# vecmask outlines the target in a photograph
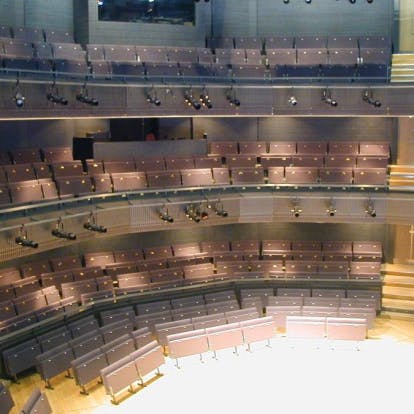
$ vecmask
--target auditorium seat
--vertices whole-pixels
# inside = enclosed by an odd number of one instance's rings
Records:
[[[60,59],[54,59],[54,68],[55,76],[61,76],[74,75],[74,77],[82,75],[85,76],[91,72],[85,60],[64,59],[58,58]]]
[[[92,193],[92,185],[91,180],[89,176],[82,177],[78,176],[79,177],[61,177],[56,179],[56,183],[58,190],[59,195],[61,198],[70,197],[75,197]]]
[[[0,384],[0,405],[4,411],[4,414],[9,414],[12,409],[15,405],[15,403],[13,399],[9,389],[5,384],[1,383]]]
[[[135,46],[129,45],[104,45],[105,60],[109,62],[112,61],[128,62],[132,62],[137,61],[137,54]]]
[[[348,168],[352,168],[356,167],[356,163],[357,157],[353,156],[345,155],[328,155],[324,157],[324,163],[325,167],[336,168],[341,167]]]
[[[197,186],[211,186],[213,183],[213,179],[212,172],[211,168],[194,168],[192,169],[181,169],[182,186],[187,186],[193,187]]]
[[[114,61],[110,62],[111,73],[116,76],[122,76],[126,77],[126,81],[130,77],[138,77],[143,78],[145,75],[145,68],[141,62],[117,62]]]
[[[164,63],[156,62],[158,63],[149,62],[145,62],[145,67],[146,79],[150,81],[164,81],[173,80],[177,79],[180,75],[179,68],[178,64],[173,62],[171,63],[166,62]]]
[[[103,161],[105,174],[106,173],[119,173],[132,172],[136,170],[135,167],[135,162],[132,160],[106,161],[107,160]]]
[[[118,173],[111,173],[112,183],[114,192],[125,191],[132,191],[146,188],[148,184],[147,185],[147,180],[146,176],[144,172],[122,172]]]
[[[296,65],[297,61],[297,55],[295,49],[290,49],[284,48],[280,49],[270,48],[272,49],[266,48],[266,53],[265,57],[266,63],[269,67],[274,68],[283,67],[288,65],[292,66],[292,67]]]
[[[46,179],[50,179],[52,178],[52,174],[50,170],[49,164],[48,164],[44,162],[40,161],[38,162],[34,162],[33,161],[32,166],[35,172],[36,178],[39,180]]]
[[[229,169],[238,168],[254,168],[258,165],[257,155],[253,154],[239,154],[231,155],[229,154],[225,156],[225,163]]]
[[[345,48],[350,49],[357,48],[359,47],[358,38],[357,36],[353,36],[339,35],[340,36],[332,35],[328,35],[327,38],[327,45],[328,49],[337,48]]]
[[[148,63],[164,63],[168,61],[168,50],[166,47],[150,46],[136,46],[137,60],[141,62]]]
[[[52,43],[74,43],[74,39],[72,34],[66,31],[60,30],[55,30],[45,29],[43,30],[44,34],[45,42]]]
[[[291,167],[287,166],[285,169],[285,180],[287,184],[314,184],[318,182],[318,167]],[[272,171],[273,173],[273,168]]]
[[[196,78],[210,78],[214,76],[214,72],[210,62],[204,63],[203,62],[191,63],[179,62],[179,72],[181,76],[187,79]]]
[[[291,159],[291,166],[300,167],[323,167],[324,165],[324,157],[320,155],[294,155]]]
[[[263,141],[250,141],[248,142],[239,142],[239,153],[241,154],[254,155],[259,156],[267,153],[267,142]]]
[[[198,52],[197,48],[193,47],[170,47],[167,52],[168,54],[168,59],[170,62],[183,63],[196,63],[198,60]]]
[[[330,142],[328,143],[329,151],[329,155],[355,156],[359,155],[359,142],[347,141],[342,141],[340,142]]]
[[[341,185],[339,184],[349,185],[353,184],[353,168],[342,168],[328,167],[324,167],[319,169],[319,179],[322,184],[336,184]]]
[[[216,63],[224,65],[242,65],[246,63],[246,57],[244,49],[227,48],[215,48],[215,52]]]
[[[378,241],[352,241],[352,260],[357,261],[376,261],[380,262],[382,258],[382,243]]]
[[[81,45],[74,43],[50,43],[52,47],[53,55],[53,59],[62,59],[73,60],[86,61],[86,51],[82,49]]]
[[[210,155],[221,156],[225,156],[231,154],[237,154],[239,153],[238,146],[238,142],[236,141],[213,141],[209,143],[208,144],[208,154]]]
[[[41,391],[38,387],[36,387],[32,392],[22,408],[20,413],[29,414],[52,414],[52,409],[50,404],[46,393]]]
[[[386,186],[387,176],[387,172],[386,168],[354,168],[354,184],[362,186],[367,185],[382,186]]]
[[[93,191],[96,193],[111,193],[113,190],[113,186],[111,176],[109,173],[104,173],[102,174],[93,174],[91,178],[92,179]]]
[[[212,50],[208,48],[203,48],[198,50],[198,61],[200,64],[209,65],[215,63],[215,56]]]
[[[152,156],[150,157],[143,158],[138,158],[135,160],[136,170],[139,171],[152,171],[165,170],[166,168],[165,162],[165,158],[161,156],[156,157]]]
[[[181,176],[180,171],[176,170],[172,170],[168,171],[147,171],[148,188],[168,188],[181,187],[182,183],[181,182]]]
[[[231,179],[233,185],[254,184],[264,184],[264,171],[262,167],[231,167]]]
[[[250,65],[264,66],[265,62],[265,57],[262,53],[261,49],[257,49],[247,48],[245,49],[246,57],[246,62],[249,66]]]
[[[374,36],[368,35],[370,36],[359,36],[358,43],[359,43],[359,47],[363,49],[366,48],[391,48],[391,40],[388,36],[376,35],[372,35]]]
[[[29,204],[33,202],[40,201],[44,199],[42,188],[42,185],[35,180],[30,181],[16,182],[9,184],[10,196],[13,204]]]
[[[55,163],[64,162],[68,162],[73,161],[72,147],[62,147],[56,146],[58,147],[47,147],[41,148],[41,152],[43,155],[43,161],[44,161],[50,164]]]

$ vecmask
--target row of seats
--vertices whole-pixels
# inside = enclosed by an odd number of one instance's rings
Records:
[[[207,155],[190,156],[186,157],[182,156],[146,157],[115,160],[106,158],[95,160],[84,160],[92,168],[94,163],[114,163],[119,162],[119,164],[125,163],[126,167],[121,170],[109,171],[107,172],[124,172],[136,169],[140,170],[178,168],[202,167],[206,166],[202,162],[209,159],[216,163],[207,166],[216,166],[219,161],[218,156],[225,157],[240,155],[247,155],[252,157],[281,156],[289,157],[296,156],[322,156],[377,157],[390,157],[390,148],[388,142],[351,141],[334,142],[318,141],[249,141],[245,142],[231,141],[213,141],[208,144]],[[0,152],[0,162],[3,167],[18,164],[28,164],[37,165],[42,162],[48,165],[78,161],[73,159],[72,147],[45,147],[43,148],[23,148]]]
[[[267,171],[261,167],[253,168],[212,168],[150,172],[139,172],[103,174],[62,177],[54,180],[32,180],[0,185],[0,204],[5,207],[11,204],[25,204],[44,200],[61,199],[87,195],[93,193],[106,193],[141,190],[146,189],[163,189],[183,187],[246,185],[263,185],[267,184],[280,185],[316,185],[365,186],[386,187],[388,177],[386,168],[370,168],[288,167],[268,167]]]
[[[329,156],[325,155],[261,156],[242,154],[236,154],[223,157],[216,156],[198,157],[178,157],[174,156],[125,161],[104,161],[86,160],[84,164],[79,160],[49,163],[39,162],[23,164],[0,165],[0,184],[15,183],[34,180],[46,180],[87,175],[92,176],[102,174],[133,173],[172,171],[187,171],[227,167],[231,169],[236,168],[257,168],[262,167],[266,169],[270,167],[322,167],[375,168],[384,168],[388,166],[389,158],[385,156]]]
[[[342,141],[338,142],[332,141],[248,141],[234,141],[218,140],[209,142],[208,149],[208,154],[224,156],[240,154],[261,156],[268,155],[288,156],[301,155],[319,155],[323,156],[327,155],[338,156],[357,156],[390,157],[390,146],[388,142],[352,141]]]
[[[355,61],[352,60],[353,56],[337,50],[335,55],[327,60],[321,60],[319,54],[316,58],[307,58],[303,61],[296,62],[296,55],[276,52],[269,58],[265,59],[266,64],[234,63],[230,64],[220,63],[166,63],[114,62],[98,61],[88,64],[84,61],[65,59],[50,60],[34,58],[12,58],[5,57],[0,60],[0,70],[4,73],[14,75],[18,72],[21,76],[34,73],[38,76],[56,77],[80,79],[86,77],[101,79],[120,79],[125,80],[135,77],[148,81],[177,81],[181,82],[190,80],[201,81],[245,80],[249,81],[270,82],[283,80],[287,78],[300,80],[310,78],[341,78],[354,81],[386,82],[389,77],[389,65],[382,52],[370,51],[366,56]]]
[[[235,240],[190,242],[148,247],[140,247],[124,250],[89,252],[82,255],[73,255],[51,258],[33,262],[28,262],[19,266],[0,269],[0,286],[21,282],[30,277],[61,271],[86,268],[116,269],[117,266],[126,266],[130,264],[147,263],[160,260],[165,262],[161,267],[175,267],[179,265],[206,263],[205,257],[209,263],[213,258],[221,260],[292,259],[309,259],[340,261],[346,260],[361,261],[382,261],[382,243],[378,241],[288,240],[268,239],[259,240],[247,239],[245,240]],[[143,271],[157,268],[142,267]],[[95,272],[93,277],[98,277]]]
[[[372,36],[348,36],[344,35],[340,36],[331,35],[325,36],[283,36],[250,37],[242,37],[238,36],[234,37],[212,37],[206,38],[206,46],[212,49],[221,48],[228,48],[226,49],[238,48],[266,50],[266,49],[297,48],[379,48],[391,48],[392,45],[389,37],[380,35]]]
[[[115,296],[120,296],[133,292],[151,289],[201,283],[218,280],[259,279],[268,279],[301,280],[305,279],[381,281],[381,267],[379,262],[329,262],[297,260],[246,260],[244,261],[217,261],[216,265],[209,263],[188,265],[143,271],[137,271],[136,267],[129,265],[126,271],[124,266],[117,269],[117,274],[105,275],[103,270],[97,267],[84,268],[71,271],[61,271],[42,274],[40,278],[32,276],[18,283],[14,283],[10,286],[5,285],[1,290],[2,298],[0,304],[1,316],[0,320],[9,321],[17,316],[32,312],[36,312],[44,316],[47,309],[50,315],[54,305],[58,305],[57,312],[61,307],[61,299],[75,301],[83,305],[102,299],[111,299]]]
[[[56,30],[37,28],[33,28],[24,26],[14,26],[0,25],[0,38],[9,39],[17,39],[22,41],[31,42],[65,42],[72,43],[74,42],[73,35],[68,32],[60,30]]]
[[[0,44],[0,56],[7,58],[20,58],[44,60],[59,60],[78,61],[94,65],[98,62],[114,63],[118,62],[129,63],[159,64],[172,63],[187,64],[191,63],[210,64],[216,63],[231,65],[239,65],[248,64],[252,65],[301,64],[347,64],[378,63],[389,64],[391,52],[389,48],[383,45],[361,48],[343,48],[339,47],[329,48],[322,46],[315,48],[302,47],[298,48],[291,48],[277,47],[262,51],[258,49],[234,49],[218,48],[214,49],[191,47],[165,47],[143,46],[109,45],[87,45],[86,51],[81,45],[74,43],[32,43],[13,40],[3,40]]]
[[[266,156],[290,156],[299,155],[326,156],[324,155],[341,156],[390,157],[390,146],[388,142],[355,141],[343,141],[339,142],[331,141],[261,141],[233,141],[220,140],[208,142],[207,156],[233,156],[239,154],[259,157]],[[21,148],[0,152],[0,165],[21,164],[35,164],[41,162],[49,164],[74,161],[71,147],[60,146],[58,147],[26,148]],[[163,168],[174,168],[174,159],[194,159],[194,167],[204,167],[196,163],[200,157],[201,161],[205,156],[191,156],[187,157],[168,155],[163,157],[146,157],[123,159],[117,161],[130,163],[140,170],[159,169],[154,162],[161,163]],[[89,160],[93,162],[116,162],[116,160],[104,157],[102,160]],[[150,168],[145,165],[146,160],[153,163]],[[128,168],[121,171],[111,171],[114,172],[124,172],[132,170]]]

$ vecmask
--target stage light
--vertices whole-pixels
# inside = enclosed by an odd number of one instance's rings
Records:
[[[76,234],[69,232],[64,231],[64,225],[62,220],[59,216],[59,219],[57,220],[55,228],[53,229],[52,230],[51,234],[56,237],[59,238],[63,238],[69,240],[76,240]]]
[[[200,95],[200,100],[201,104],[209,109],[210,109],[213,107],[208,93],[206,89],[203,89],[202,93]]]
[[[228,213],[224,208],[223,204],[220,200],[216,202],[213,208],[216,215],[220,216],[221,217],[227,217],[228,215]]]
[[[372,201],[373,200],[368,200],[368,201],[365,208],[365,213],[370,216],[374,218],[375,218],[377,214],[376,211],[374,204]]]
[[[15,104],[18,108],[22,108],[23,107],[25,102],[25,98],[23,94],[20,92],[16,92],[13,97]]]
[[[90,231],[93,231],[101,233],[105,233],[107,232],[107,228],[103,226],[97,224],[97,219],[96,215],[92,212],[90,212],[88,217],[88,221],[85,223],[83,225],[84,228]]]
[[[83,86],[79,94],[76,95],[76,100],[80,101],[79,102],[93,106],[97,106],[99,105],[99,101],[96,99],[88,95],[88,91],[86,87],[87,86]]]
[[[338,102],[336,100],[332,99],[330,91],[328,89],[324,89],[322,92],[322,101],[331,106],[334,107],[338,106]]]
[[[327,214],[332,217],[335,216],[336,212],[337,212],[334,201],[331,199],[329,202],[328,206],[326,210]]]
[[[356,0],[350,0],[348,1],[352,4],[355,4],[356,2]]]
[[[312,0],[305,0],[306,5],[307,4],[311,4]]]
[[[158,98],[156,94],[154,89],[152,89],[146,92],[146,98],[147,102],[156,106],[160,106],[161,105],[161,101]]]
[[[283,0],[284,5],[285,4],[289,4],[289,1],[291,0]]]
[[[382,105],[380,101],[373,98],[372,93],[370,90],[364,90],[363,95],[363,101],[377,108],[381,107],[381,105]]]
[[[299,103],[298,102],[295,96],[293,96],[293,95],[289,97],[288,102],[291,106],[295,106]]]
[[[237,100],[236,94],[233,88],[231,88],[226,91],[226,98],[230,104],[230,105],[239,107],[241,103],[240,102],[238,98]]]
[[[34,248],[38,248],[38,243],[28,238],[26,229],[25,229],[24,225],[21,225],[19,229],[19,234],[17,235],[15,239],[15,243],[21,246],[26,247]]]
[[[68,104],[68,100],[67,99],[56,94],[56,95],[51,92],[48,92],[46,96],[47,100],[51,101],[53,103],[62,105],[66,105]]]
[[[186,90],[184,93],[184,99],[185,103],[189,106],[191,106],[195,109],[198,110],[202,107],[201,106],[200,102],[196,99],[194,97],[192,93],[192,92],[191,88],[190,90]]]
[[[201,219],[205,219],[208,218],[208,213],[204,212],[207,215],[203,215],[202,213],[199,205],[190,204],[185,207],[185,213],[188,219],[197,223],[201,221]]]
[[[367,0],[367,3],[372,4],[373,2],[373,0]]]
[[[165,222],[172,223],[174,222],[174,218],[173,217],[169,215],[168,208],[167,208],[164,206],[162,206],[162,207],[158,209],[158,215],[161,220]]]
[[[295,217],[299,217],[302,212],[302,210],[300,206],[300,204],[298,200],[294,200],[292,204],[292,209],[290,210],[294,215]]]

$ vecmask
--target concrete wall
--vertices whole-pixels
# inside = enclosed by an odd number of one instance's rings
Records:
[[[109,124],[107,120],[91,119],[68,119],[66,120],[30,121],[0,121],[0,151],[4,151],[11,150],[15,148],[41,148],[45,146],[72,146],[72,140],[74,136],[81,137],[86,136],[86,132],[109,131]]]

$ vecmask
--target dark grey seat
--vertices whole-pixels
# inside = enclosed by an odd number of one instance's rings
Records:
[[[52,389],[50,381],[53,378],[67,371],[67,376],[70,377],[71,361],[75,358],[72,350],[68,344],[63,344],[39,355],[36,358],[36,366],[37,370],[41,377],[46,383],[46,387]]]
[[[48,399],[46,394],[41,392],[39,388],[36,387],[24,405],[21,410],[21,414],[48,414],[53,413]]]
[[[12,397],[10,392],[7,386],[0,382],[0,408],[1,406],[3,414],[8,414],[15,405],[15,404]]]

